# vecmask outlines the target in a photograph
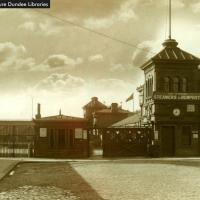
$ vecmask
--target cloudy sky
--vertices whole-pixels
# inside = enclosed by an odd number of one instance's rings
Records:
[[[98,96],[100,100],[108,105],[112,102],[122,103],[125,109],[131,109],[131,102],[126,105],[125,100],[137,87],[143,83],[143,71],[138,67],[155,53],[162,49],[162,43],[167,36],[167,6],[168,0],[51,0],[52,4],[50,9],[39,10],[35,9],[9,9],[11,10],[0,9],[0,92],[0,119],[27,119],[31,118],[32,112],[32,98],[34,103],[34,115],[36,108],[37,101],[42,104],[42,116],[58,114],[60,107],[63,114],[77,116],[82,116],[82,106],[88,102],[92,96]],[[173,4],[173,32],[172,36],[179,42],[179,47],[197,56],[200,56],[200,0],[172,0]],[[136,91],[135,94],[135,108],[138,108],[138,99]],[[95,32],[92,32],[86,29],[90,29]],[[108,36],[104,37],[101,33]],[[87,28],[85,29],[81,28],[79,26]],[[123,43],[115,40],[123,41]],[[93,33],[97,32],[101,34]]]

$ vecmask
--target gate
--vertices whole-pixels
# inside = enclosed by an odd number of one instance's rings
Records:
[[[35,137],[34,132],[34,128],[29,126],[0,126],[0,157],[30,157],[34,155],[34,139]]]
[[[103,130],[103,156],[107,157],[120,156],[147,156],[148,154],[148,148],[151,142],[152,134],[152,129],[148,128],[108,128]]]

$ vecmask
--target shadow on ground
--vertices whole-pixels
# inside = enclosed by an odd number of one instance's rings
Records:
[[[66,163],[22,163],[17,166],[14,170],[15,172],[13,176],[8,176],[3,179],[0,183],[0,192],[3,192],[16,189],[17,188],[27,186],[38,186],[47,187],[51,186],[64,189],[69,191],[73,193],[73,194],[81,199],[86,200],[103,200],[95,190],[76,172],[69,164],[65,162]]]

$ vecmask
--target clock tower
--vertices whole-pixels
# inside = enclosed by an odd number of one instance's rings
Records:
[[[163,49],[157,54],[140,67],[144,72],[145,78],[145,82],[143,89],[144,98],[142,108],[142,119],[152,125],[154,132],[154,138],[153,145],[157,144],[160,156],[196,156],[200,155],[200,138],[199,140],[200,129],[200,59],[189,53],[179,48],[176,40],[169,38],[163,44]]]

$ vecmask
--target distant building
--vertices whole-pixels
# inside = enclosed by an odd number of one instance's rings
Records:
[[[35,142],[35,157],[63,158],[79,158],[88,157],[88,136],[87,134],[88,122],[85,118],[74,117],[63,115],[60,110],[59,115],[52,116],[46,117],[41,117],[40,110],[40,104],[38,107],[38,112],[34,121],[35,127],[35,133],[36,137]]]
[[[145,79],[145,84],[137,89],[140,95],[141,119],[142,124],[146,126],[151,126],[154,130],[154,139],[155,143],[159,148],[159,156],[196,156],[200,155],[200,144],[199,140],[200,126],[200,71],[199,69],[200,59],[178,48],[178,43],[172,39],[168,39],[163,43],[164,49],[157,54],[140,67],[144,71]]]
[[[132,115],[133,115],[133,113],[127,110],[122,109],[117,103],[112,103],[111,106],[101,110],[99,110],[94,113],[95,121],[95,127],[100,128],[106,128],[112,125],[113,124],[118,122]]]
[[[123,108],[116,103],[112,103],[111,106],[107,106],[99,101],[97,97],[93,97],[90,102],[83,107],[84,113],[84,118],[86,118],[89,122],[90,129],[91,128],[97,128],[99,129],[108,127],[114,123],[115,123],[133,114],[132,113],[132,112],[122,109]]]
[[[92,128],[93,124],[94,113],[100,110],[108,108],[107,107],[107,106],[99,101],[97,97],[92,97],[90,102],[86,104],[83,108],[84,116],[84,118],[88,120],[90,126],[91,126]]]

